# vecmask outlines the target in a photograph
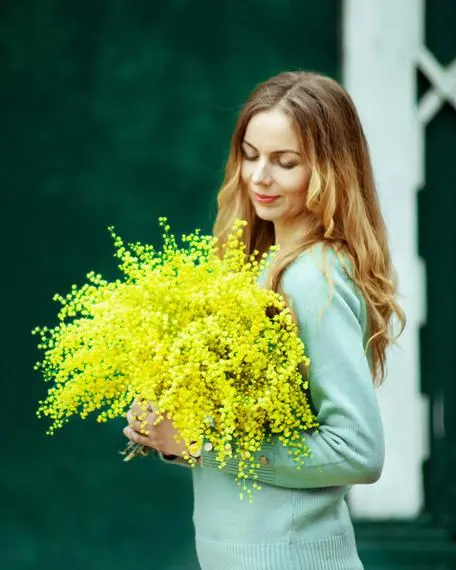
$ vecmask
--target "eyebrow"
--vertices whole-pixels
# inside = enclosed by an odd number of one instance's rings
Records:
[[[295,150],[289,149],[284,149],[280,150],[276,150],[270,153],[273,155],[283,154],[288,153],[292,153],[301,156],[301,153]],[[241,143],[246,144],[254,150],[258,152],[258,148],[257,150],[251,143],[244,139]]]

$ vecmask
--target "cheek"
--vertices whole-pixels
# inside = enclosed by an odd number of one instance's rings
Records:
[[[241,180],[245,183],[250,179],[253,169],[253,167],[251,163],[244,161],[241,165],[241,170],[240,174],[241,176]]]
[[[291,172],[283,175],[281,181],[281,185],[284,191],[290,198],[294,198],[294,197],[302,199],[302,197],[306,194],[307,190],[308,182],[308,176],[302,173],[296,172],[297,173]]]

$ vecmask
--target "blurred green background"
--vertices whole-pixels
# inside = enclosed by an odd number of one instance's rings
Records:
[[[39,356],[31,330],[37,325],[53,325],[58,306],[50,300],[55,292],[67,293],[72,283],[82,284],[89,269],[114,276],[113,246],[106,227],[112,224],[125,239],[158,242],[157,217],[167,215],[176,234],[199,227],[210,232],[232,129],[240,106],[257,82],[285,69],[308,68],[340,78],[340,3],[336,0],[305,1],[301,0],[247,0],[243,2],[115,0],[2,0],[0,7],[0,162],[2,293],[1,369],[3,393],[0,402],[3,422],[1,456],[0,567],[13,570],[52,569],[123,570],[139,566],[154,570],[195,570],[197,566],[193,543],[191,480],[189,471],[146,458],[124,465],[118,452],[124,445],[121,421],[99,427],[92,418],[82,423],[76,419],[52,438],[45,436],[47,422],[34,417],[38,401],[46,395],[46,385],[32,368]]]

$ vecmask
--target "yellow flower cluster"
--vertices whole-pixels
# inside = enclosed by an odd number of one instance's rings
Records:
[[[76,413],[83,418],[97,410],[100,423],[124,415],[133,399],[154,403],[161,417],[169,416],[191,452],[196,450],[202,440],[211,441],[221,468],[231,456],[239,460],[238,482],[247,491],[247,479],[255,479],[256,453],[274,433],[300,465],[309,453],[301,432],[317,425],[309,404],[307,383],[301,372],[309,364],[292,315],[280,294],[257,286],[258,278],[268,265],[266,253],[260,259],[257,253],[246,258],[242,237],[244,221],[237,221],[221,256],[216,240],[197,231],[182,238],[182,246],[178,245],[164,217],[160,219],[164,242],[161,252],[141,243],[127,244],[110,228],[124,279],[109,282],[92,272],[82,287],[73,286],[69,295],[55,297],[62,305],[58,314],[59,324],[53,329],[38,327],[33,331],[42,338],[39,346],[44,352],[43,360],[35,366],[52,385],[45,400],[40,403],[38,414],[48,416],[53,422],[48,433],[53,433]]]

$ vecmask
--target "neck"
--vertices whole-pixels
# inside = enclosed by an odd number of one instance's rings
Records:
[[[279,245],[281,249],[287,249],[292,247],[303,239],[305,235],[305,221],[301,218],[297,218],[290,220],[274,222],[275,245]]]

